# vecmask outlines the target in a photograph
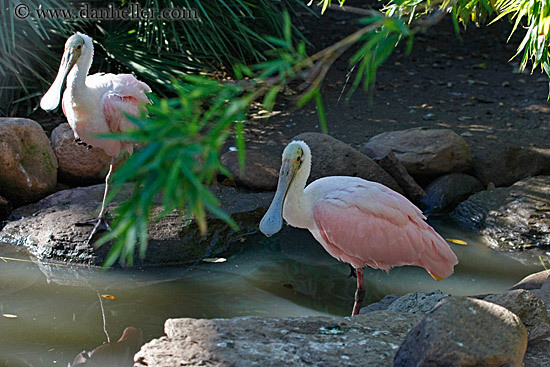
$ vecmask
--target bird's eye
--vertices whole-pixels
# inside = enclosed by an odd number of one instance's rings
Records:
[[[300,162],[301,160],[301,156],[299,156],[296,158],[297,162]]]
[[[77,48],[79,51],[82,47],[82,45],[78,45]]]

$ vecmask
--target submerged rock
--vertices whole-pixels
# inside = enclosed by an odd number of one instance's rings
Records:
[[[453,172],[465,172],[473,169],[473,163],[469,148],[465,140],[453,131],[448,129],[438,129],[412,128],[412,129],[382,133],[370,139],[360,151],[372,158],[384,157],[391,149],[398,159],[415,179],[420,181]]]
[[[0,231],[0,242],[13,245],[26,247],[32,254],[40,259],[47,259],[98,266],[102,265],[109,249],[108,245],[98,248],[85,244],[93,226],[75,226],[75,223],[81,223],[94,218],[98,213],[103,195],[104,184],[87,187],[60,191],[34,204],[17,209],[13,214],[23,218],[9,223]],[[158,222],[152,223],[149,228],[149,244],[145,258],[141,260],[136,258],[135,263],[145,265],[175,264],[187,262],[216,254],[232,245],[242,234],[257,230],[258,224],[270,203],[274,193],[252,193],[228,187],[221,186],[211,188],[222,204],[221,208],[235,220],[242,230],[235,232],[222,219],[208,216],[208,233],[202,237],[195,221],[191,217],[172,212]],[[130,193],[133,186],[128,183],[106,210],[111,213]],[[153,209],[153,216],[161,212],[164,208],[159,204]]]
[[[0,193],[15,205],[19,205],[36,201],[54,191],[57,181],[57,175],[58,163],[49,141],[42,127],[33,120],[21,118],[0,118]]]
[[[422,317],[418,315],[407,315],[385,311],[377,311],[351,318],[335,317],[269,318],[259,317],[242,317],[230,319],[168,319],[165,324],[165,336],[151,341],[143,346],[134,358],[135,366],[164,367],[184,364],[188,366],[233,366],[237,367],[270,366],[359,366],[390,366],[394,355],[406,334]]]
[[[391,176],[372,160],[368,157],[351,147],[347,144],[326,134],[311,132],[296,135],[292,140],[302,140],[306,142],[312,151],[312,160],[311,173],[307,182],[310,183],[320,178],[328,176],[350,176],[359,177],[371,181],[378,182],[400,193],[404,193],[402,189],[392,176]]]
[[[520,181],[509,187],[483,191],[476,193],[458,205],[450,215],[470,228],[480,230],[495,248],[506,251],[527,249],[535,255],[537,254],[534,250],[538,247],[543,247],[539,254],[544,255],[550,245],[550,176],[537,176]]]
[[[397,352],[394,361],[394,367],[417,366],[499,366],[520,367],[527,347],[527,332],[520,318],[505,308],[489,302],[465,297],[449,297],[444,300],[417,325],[409,332],[405,340]]]

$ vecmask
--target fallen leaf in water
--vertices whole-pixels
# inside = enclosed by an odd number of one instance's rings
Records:
[[[18,318],[18,316],[13,314],[2,314],[3,317],[13,319]]]
[[[454,243],[460,245],[467,245],[469,244],[465,241],[457,239],[454,239],[446,238],[446,241]]]
[[[205,258],[201,261],[209,263],[222,263],[227,261],[227,259],[225,258]]]
[[[101,297],[105,299],[114,300],[116,297],[112,295],[108,294],[102,294]]]

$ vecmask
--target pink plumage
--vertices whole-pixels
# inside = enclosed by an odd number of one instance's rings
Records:
[[[452,274],[454,266],[458,261],[446,242],[425,221],[422,212],[403,196],[380,184],[367,181],[345,185],[346,180],[342,176],[341,181],[343,188],[333,189],[317,200],[313,208],[314,221],[315,225],[311,230],[314,236],[333,257],[349,263],[356,268],[367,266],[388,271],[394,266],[415,265],[423,267],[437,278],[445,278]]]
[[[421,211],[403,196],[381,184],[355,177],[333,176],[319,179],[304,187],[311,170],[311,151],[304,141],[293,141],[284,150],[277,191],[270,207],[260,223],[260,230],[269,237],[282,229],[282,217],[292,226],[308,229],[330,255],[351,265],[357,273],[357,288],[352,315],[357,314],[365,293],[363,277],[363,268],[367,266],[388,271],[395,266],[414,265],[423,267],[438,281],[451,275],[458,260],[444,239],[440,236],[425,222],[425,218]]]
[[[111,158],[109,170],[105,179],[105,191],[99,216],[89,237],[88,242],[92,240],[95,233],[100,229],[108,229],[109,227],[105,220],[105,205],[109,184],[109,179],[113,169],[114,159],[123,151],[134,152],[132,143],[99,137],[111,133],[122,132],[126,129],[136,127],[128,120],[128,116],[137,116],[145,104],[151,103],[145,92],[152,92],[148,85],[138,80],[131,74],[108,74],[100,73],[88,76],[93,57],[93,43],[91,38],[81,33],[76,33],[67,40],[64,53],[57,76],[47,93],[42,97],[40,105],[46,112],[55,109],[59,103],[59,97],[64,81],[67,80],[67,86],[63,94],[62,103],[62,108],[67,120],[73,131],[76,143],[103,149]]]

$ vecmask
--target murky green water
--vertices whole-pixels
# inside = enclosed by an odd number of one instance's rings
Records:
[[[336,262],[303,230],[290,236],[283,233],[270,239],[259,236],[250,236],[247,240],[251,247],[221,263],[198,263],[192,266],[149,269],[112,270],[107,272],[73,267],[33,263],[24,252],[0,248],[0,256],[28,261],[0,260],[0,366],[67,366],[82,350],[92,350],[107,341],[107,334],[114,344],[127,326],[142,329],[144,341],[163,335],[163,323],[168,318],[186,317],[201,318],[228,317],[248,315],[282,316],[323,315],[329,314],[346,315],[351,311],[356,280],[347,278],[349,270],[346,264]],[[438,283],[420,268],[406,267],[393,269],[389,274],[369,269],[365,272],[368,299],[372,302],[389,293],[402,294],[413,291],[431,292],[437,289],[456,295],[472,295],[505,290],[524,276],[542,268],[534,258],[526,264],[491,250],[475,236],[448,223],[436,222],[435,226],[444,237],[461,239],[469,242],[469,246],[451,245],[460,260],[453,277]],[[112,295],[115,299],[101,298],[105,294]]]

